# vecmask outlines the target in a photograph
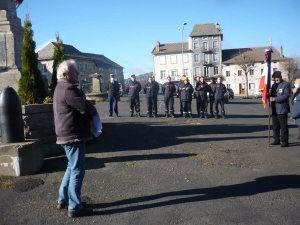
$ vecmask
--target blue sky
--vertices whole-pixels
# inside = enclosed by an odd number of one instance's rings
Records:
[[[157,40],[161,43],[172,43],[181,42],[181,34],[178,28],[182,26],[183,22],[188,22],[185,27],[183,40],[186,42],[194,24],[209,23],[220,23],[224,39],[222,43],[223,49],[250,47],[269,46],[269,37],[272,37],[274,47],[278,49],[283,46],[284,55],[288,57],[300,55],[300,17],[299,13],[300,7],[300,0],[173,0],[145,1],[135,0],[56,0],[25,0],[17,10],[18,17],[22,19],[22,26],[27,11],[33,25],[35,43],[38,50],[46,44],[55,40],[55,35],[58,31],[65,44],[72,45],[82,52],[102,54],[124,67],[124,73],[125,79],[132,74],[138,75],[152,71],[152,57],[151,53]]]

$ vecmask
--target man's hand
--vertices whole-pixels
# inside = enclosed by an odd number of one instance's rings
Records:
[[[270,101],[273,102],[277,101],[276,100],[276,98],[274,97],[270,97]]]
[[[298,91],[297,87],[296,89],[295,87],[293,90],[293,95],[295,95]]]

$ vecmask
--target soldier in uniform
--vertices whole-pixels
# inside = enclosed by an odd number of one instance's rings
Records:
[[[153,82],[152,77],[150,77],[149,76],[148,81],[144,87],[144,93],[146,94],[147,104],[147,117],[151,117],[153,112],[153,116],[156,117],[157,117],[157,95],[159,88],[158,84],[157,82]]]
[[[214,116],[213,112],[214,98],[214,94],[212,93],[214,93],[213,89],[214,91],[216,82],[214,77],[211,77],[210,80],[211,83],[209,84],[211,91],[209,96],[210,106],[210,110],[211,118],[215,117]]]
[[[222,79],[220,75],[219,77],[218,75],[217,82],[212,89],[214,97],[214,117],[217,118],[218,118],[218,105],[220,102],[222,118],[226,119],[225,118],[225,114],[224,101],[224,95],[227,91],[226,86],[222,83]]]
[[[195,98],[196,96],[196,106],[199,119],[200,118],[207,118],[207,108],[208,102],[207,97],[207,93],[211,93],[211,87],[204,81],[204,77],[203,76],[199,77],[200,76],[196,77]]]
[[[180,88],[184,83],[183,79],[187,78],[187,76],[185,75],[183,75],[181,80],[179,81],[178,86],[178,93]],[[180,113],[182,117],[183,115],[183,105],[181,100],[181,96],[179,93],[179,99],[180,97],[179,101],[180,99]]]
[[[289,99],[291,92],[290,82],[283,81],[282,76],[280,71],[275,71],[272,76],[274,79],[274,83],[269,91],[270,95],[270,98],[272,113],[273,136],[274,140],[270,145],[281,145],[281,147],[288,147],[289,143],[288,142],[289,138],[288,125],[288,113],[290,112]]]
[[[108,81],[107,85],[107,89],[109,105],[109,116],[111,117],[114,111],[116,116],[118,117],[118,107],[119,89],[119,84],[118,82],[114,80],[114,74],[110,74],[110,81]],[[114,109],[113,107],[114,104]]]
[[[139,93],[141,90],[141,85],[136,79],[135,74],[131,75],[131,81],[130,79],[125,89],[125,91],[128,95],[128,99],[131,116],[132,117],[133,117],[134,109],[139,117],[140,117],[140,106]]]
[[[174,94],[176,91],[175,83],[171,82],[171,78],[169,75],[167,78],[168,81],[167,82],[163,84],[162,89],[163,94],[164,94],[165,112],[165,116],[168,117],[169,113],[174,119]]]
[[[179,88],[180,97],[182,102],[183,116],[183,117],[187,118],[187,113],[191,119],[192,117],[192,112],[191,108],[192,96],[194,90],[192,86],[189,82],[187,77],[184,77],[183,79],[182,77],[183,83]]]

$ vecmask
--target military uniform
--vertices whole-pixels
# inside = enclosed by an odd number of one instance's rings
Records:
[[[133,116],[134,110],[134,108],[138,116],[140,116],[140,106],[139,93],[141,90],[141,85],[138,81],[134,81],[130,80],[129,81],[126,87],[125,91],[128,95],[129,109],[130,109],[131,117]]]
[[[196,101],[196,105],[198,116],[198,117],[207,118],[207,106],[208,104],[207,93],[212,93],[211,88],[204,80],[203,84],[200,80],[199,82],[196,82],[195,93]]]
[[[211,86],[214,98],[214,117],[217,118],[218,118],[218,104],[220,104],[221,108],[221,113],[223,118],[225,118],[224,98],[224,95],[227,91],[226,86],[222,83],[217,83]]]
[[[210,106],[210,113],[212,118],[214,116],[213,113],[214,97],[212,89],[216,87],[214,85],[217,83],[214,81],[213,82],[209,84],[211,91],[209,96]]]
[[[149,117],[153,114],[154,117],[157,117],[157,95],[159,88],[159,86],[157,82],[153,81],[151,82],[147,82],[147,83],[144,87],[144,93],[146,94],[147,104],[147,116]]]
[[[176,88],[174,83],[172,82],[165,82],[162,87],[162,91],[164,95],[165,111],[165,116],[168,117],[169,113],[170,113],[173,118],[174,116],[174,93],[176,92]]]
[[[191,84],[188,82],[187,84],[183,83],[179,88],[180,98],[181,96],[182,107],[183,113],[183,117],[186,117],[188,114],[191,119],[192,117],[192,112],[191,108],[192,96],[194,90]]]

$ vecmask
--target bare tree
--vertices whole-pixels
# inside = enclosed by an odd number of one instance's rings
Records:
[[[248,50],[242,49],[244,50],[239,50],[233,57],[235,64],[237,64],[238,67],[242,69],[244,73],[245,85],[245,97],[247,98],[249,97],[248,90],[248,75],[250,71],[250,70],[254,68],[255,59],[253,55],[252,54],[251,49],[246,49]]]
[[[293,77],[295,73],[299,68],[300,70],[300,57],[296,55],[293,55],[293,56],[289,58],[283,62],[283,70],[285,70],[287,72],[288,78],[290,82],[293,80]]]

